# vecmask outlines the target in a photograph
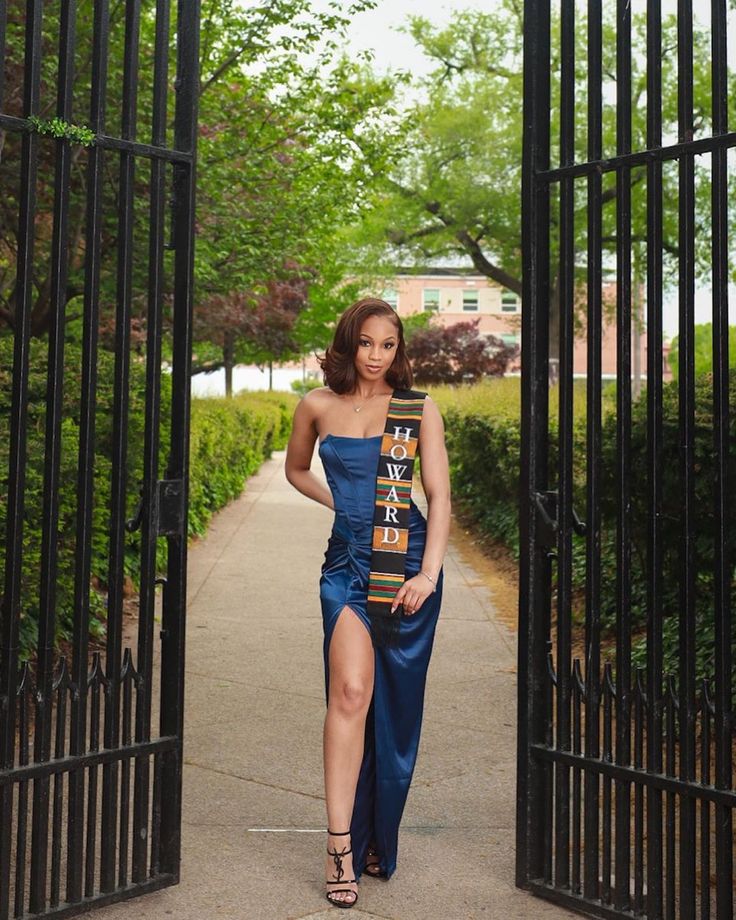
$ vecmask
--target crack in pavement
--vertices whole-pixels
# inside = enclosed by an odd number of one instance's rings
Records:
[[[241,775],[237,773],[208,766],[189,759],[184,758],[183,764],[187,766],[192,766],[206,771],[251,783],[268,788],[293,794],[309,798],[313,800],[324,801],[324,795],[313,794],[256,779],[254,777]]]

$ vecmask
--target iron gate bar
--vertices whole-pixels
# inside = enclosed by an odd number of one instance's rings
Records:
[[[40,777],[51,777],[86,767],[97,766],[123,759],[129,760],[134,757],[166,752],[174,750],[179,744],[177,737],[161,737],[141,743],[132,742],[121,751],[104,748],[96,751],[90,751],[74,756],[69,755],[42,763],[30,763],[14,769],[13,773],[0,774],[0,787],[11,785],[17,780],[26,781]]]
[[[577,178],[596,172],[604,173],[614,171],[623,166],[633,167],[646,164],[650,161],[666,161],[679,159],[687,150],[697,155],[707,154],[719,149],[728,149],[736,146],[736,132],[727,132],[719,135],[705,137],[688,142],[650,148],[646,150],[597,160],[593,162],[576,164],[572,166],[550,169],[539,173],[536,177],[539,182],[556,183],[563,177],[571,176]]]
[[[732,609],[730,593],[732,562],[727,551],[729,438],[729,331],[728,298],[729,254],[727,151],[723,147],[713,151],[711,165],[713,237],[712,244],[713,302],[713,400],[715,471],[714,493],[715,547],[714,609],[723,613],[715,618],[715,786],[726,790],[732,786],[731,747],[733,665],[730,638],[732,634]],[[724,0],[711,0],[712,37],[712,131],[717,134],[727,133],[728,122],[727,10]],[[733,878],[733,810],[717,803],[715,808],[716,882],[716,903],[719,916],[733,915],[734,892],[729,880]]]
[[[679,376],[679,436],[680,480],[682,491],[682,514],[680,526],[679,669],[679,771],[682,781],[695,781],[695,538],[695,472],[694,468],[695,382],[694,312],[695,278],[694,222],[695,218],[694,155],[685,152],[678,160],[679,210]],[[693,47],[692,0],[678,0],[678,139],[683,143],[693,139]],[[683,920],[695,920],[695,847],[681,846],[679,850],[679,901]],[[687,797],[680,800],[680,840],[695,840],[695,800]]]
[[[80,486],[85,492],[84,507],[80,499],[78,522],[79,539],[86,543],[92,536],[92,510],[94,483],[94,450],[96,397],[97,327],[99,320],[100,267],[102,222],[102,185],[105,163],[104,150],[96,145],[89,153],[87,168],[87,191],[85,289],[85,332],[83,362],[83,388],[84,426],[80,425],[80,462],[84,451],[84,458],[80,465]],[[76,735],[74,752],[81,755],[85,749],[85,733],[87,706],[87,672],[88,652],[87,631],[89,595],[88,588],[92,556],[78,560],[74,632],[75,675],[79,688],[79,701],[73,720]],[[83,890],[91,896],[89,860],[87,858],[83,877],[84,816],[84,771],[78,770],[70,774],[70,793],[67,872],[67,900],[73,902],[81,899]],[[104,130],[106,120],[106,100],[109,34],[109,10],[107,0],[95,5],[94,20],[90,123],[94,131]],[[113,681],[111,699],[117,709],[117,682]],[[97,773],[89,770],[90,782],[96,781]],[[87,839],[93,821],[87,816]],[[88,514],[88,525],[81,517]],[[103,810],[110,806],[103,800]]]
[[[659,638],[662,634],[663,617],[662,566],[664,543],[662,529],[663,383],[662,350],[663,340],[662,317],[663,295],[663,160],[650,158],[647,163],[647,463],[649,499],[647,513],[647,694],[649,702],[647,709],[647,772],[653,774],[663,773],[661,705],[663,673],[663,651]],[[662,17],[660,0],[649,0],[647,7],[647,146],[651,149],[660,148],[662,139]],[[661,920],[663,913],[663,870],[662,835],[663,803],[661,791],[655,784],[647,788],[647,916],[653,920]]]
[[[163,298],[164,278],[165,194],[166,164],[159,159],[151,162],[150,191],[148,291],[146,365],[146,413],[144,442],[143,513],[141,532],[141,581],[138,642],[138,669],[142,679],[136,711],[136,742],[149,741],[151,728],[151,698],[158,510],[161,340],[161,302]],[[157,0],[153,91],[152,144],[164,145],[166,138],[168,59],[169,0]],[[133,882],[142,881],[148,874],[148,841],[147,836],[150,774],[148,757],[138,757],[135,762],[136,791],[134,805],[133,860]],[[156,861],[152,850],[151,861],[154,866]]]
[[[55,155],[53,226],[51,249],[51,322],[49,332],[46,401],[43,501],[41,516],[41,549],[36,687],[39,698],[35,711],[34,760],[43,763],[51,758],[51,731],[56,610],[56,585],[58,570],[58,537],[60,456],[61,452],[61,424],[64,378],[64,333],[68,262],[68,212],[70,196],[71,145],[58,138],[54,143]],[[42,776],[34,779],[29,910],[35,914],[45,908],[48,865],[49,797],[49,778]],[[66,121],[71,120],[75,43],[75,6],[71,0],[64,0],[60,6],[59,67],[56,115]],[[61,844],[60,833],[52,834],[52,895],[58,888],[59,857]],[[55,801],[55,817],[61,802]],[[61,790],[55,777],[55,789]]]
[[[95,434],[102,216],[102,186],[105,157],[103,148],[96,143],[89,148],[86,175],[85,256],[78,467],[74,600],[72,678],[77,688],[71,705],[69,750],[70,756],[83,757],[85,750],[87,696],[89,589],[91,573],[91,544],[93,529]],[[66,901],[75,902],[82,898],[82,870],[84,815],[84,770],[78,768],[69,771]],[[95,134],[104,130],[108,55],[109,13],[107,0],[101,0],[94,7],[90,105],[90,125]]]
[[[38,157],[38,134],[22,135],[20,179],[16,294],[16,326],[15,330],[11,406],[5,563],[5,580],[2,603],[2,649],[0,653],[0,667],[2,671],[2,705],[0,709],[0,770],[13,768],[15,752],[15,702],[17,691],[19,624],[23,551],[23,522],[25,499],[25,467],[29,365],[29,351]],[[38,114],[40,88],[41,0],[27,0],[26,17],[23,105],[27,114]],[[0,920],[8,920],[8,895],[10,888],[12,787],[4,787],[0,800]]]
[[[94,146],[110,150],[124,151],[139,157],[159,159],[172,163],[176,162],[187,163],[191,161],[192,155],[184,151],[161,147],[142,142],[127,140],[106,135],[103,132],[95,137]],[[27,119],[15,117],[0,113],[0,127],[13,132],[20,132],[29,130]],[[98,4],[104,2],[104,0],[98,0]],[[93,92],[97,88],[93,87]]]
[[[602,429],[601,400],[602,336],[602,173],[596,170],[587,174],[587,302],[587,364],[586,401],[588,409],[586,433],[586,570],[588,574],[585,590],[585,683],[586,690],[585,757],[598,758],[600,750],[599,712],[600,698],[599,674],[600,670],[601,530],[601,451]],[[602,158],[602,0],[588,0],[588,53],[587,57],[588,125],[587,154],[590,161]],[[587,898],[599,898],[599,780],[596,774],[585,770],[584,831],[585,840],[583,894]]]
[[[165,479],[181,481],[183,509],[188,509],[189,477],[189,439],[190,391],[195,231],[196,153],[199,83],[199,18],[200,0],[179,1],[178,24],[178,54],[174,146],[191,154],[189,162],[173,164],[174,199],[172,213],[174,247],[173,350],[171,428],[171,445]],[[181,533],[167,536],[169,549],[166,581],[164,585],[161,639],[161,682],[160,735],[183,736],[184,706],[184,672],[187,562],[187,530],[185,513]],[[181,851],[182,758],[180,753],[161,757],[161,788],[168,790],[161,803],[160,828],[160,872],[172,874],[178,882]]]
[[[675,792],[680,795],[693,799],[703,798],[711,802],[718,803],[732,808],[736,806],[736,792],[716,788],[715,786],[685,781],[670,773],[645,773],[632,766],[626,766],[604,759],[586,761],[585,756],[549,748],[541,744],[533,746],[536,756],[547,761],[559,762],[571,767],[582,766],[589,771],[624,782],[652,786],[661,790]]]
[[[543,0],[527,0],[524,5],[524,83],[522,199],[525,218],[521,227],[524,262],[522,301],[528,305],[522,312],[522,361],[526,371],[521,380],[521,438],[526,447],[521,453],[520,571],[519,634],[527,639],[518,643],[518,711],[516,846],[516,885],[525,886],[530,878],[547,877],[549,822],[543,822],[542,813],[550,797],[544,794],[550,769],[545,762],[528,756],[528,744],[544,740],[549,720],[544,681],[540,680],[546,661],[547,625],[535,613],[549,610],[550,562],[537,540],[539,521],[534,509],[534,494],[548,489],[547,426],[548,402],[549,188],[536,183],[535,174],[549,168],[550,42],[549,5]]]
[[[557,659],[560,664],[558,671],[555,747],[559,750],[570,750],[570,703],[571,633],[569,617],[564,614],[571,602],[572,580],[572,383],[574,336],[574,287],[575,279],[574,214],[574,180],[566,177],[560,184],[559,221],[559,452],[557,519],[557,567]],[[560,160],[563,165],[570,165],[575,160],[575,0],[561,0],[560,114]],[[570,775],[568,770],[558,768],[555,773],[555,883],[568,886],[570,878]]]
[[[0,7],[0,48],[5,54],[7,26],[7,4],[3,3]],[[3,66],[0,70],[0,109],[4,106],[5,86],[5,69]]]
[[[631,761],[630,739],[631,627],[631,458],[631,310],[632,296],[631,165],[621,161],[616,171],[616,309],[617,321],[616,344],[616,483],[617,497],[616,520],[616,675],[615,715],[616,727],[615,759],[617,764],[629,765]],[[618,155],[629,155],[632,145],[631,0],[617,0],[616,35],[616,150]],[[621,911],[630,909],[630,783],[615,779],[615,888],[613,894],[613,906]]]
[[[130,338],[134,213],[135,156],[128,150],[121,150],[119,157],[118,230],[118,253],[116,294],[115,349],[110,518],[110,541],[108,571],[108,620],[106,658],[108,675],[117,675],[121,670],[122,619],[127,489],[127,451],[128,433]],[[140,0],[128,0],[125,5],[121,126],[121,137],[128,141],[136,141],[138,70],[138,52],[140,21]],[[115,872],[118,770],[122,773],[121,780],[126,783],[129,765],[114,762],[103,767],[100,846],[100,890],[109,892],[116,886]],[[106,747],[117,747],[120,743],[119,704],[120,685],[114,679],[110,689],[110,705],[105,714],[104,743]],[[117,886],[127,885],[127,856],[121,831]],[[128,798],[121,795],[120,810],[120,826],[128,827]],[[87,887],[94,881],[88,878]]]

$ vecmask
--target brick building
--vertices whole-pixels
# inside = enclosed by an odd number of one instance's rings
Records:
[[[521,345],[521,299],[517,294],[496,284],[485,276],[456,268],[436,268],[423,273],[400,272],[380,291],[373,292],[392,305],[401,318],[428,311],[434,314],[434,321],[446,326],[470,319],[479,318],[479,332],[492,335],[507,343]],[[613,379],[616,375],[616,331],[613,322],[604,325],[602,337],[602,378]],[[583,334],[575,338],[573,364],[573,376],[585,377],[587,366],[587,343]],[[646,379],[647,337],[645,329],[639,337],[639,354],[638,361],[641,379]],[[312,356],[305,361],[306,372],[319,372],[316,360]],[[664,348],[664,379],[672,379],[666,358],[670,347],[666,344]],[[611,284],[604,291],[605,299],[615,298],[615,285]],[[632,364],[636,373],[636,341],[632,345]]]

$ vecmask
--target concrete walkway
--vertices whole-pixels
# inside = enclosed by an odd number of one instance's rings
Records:
[[[333,513],[298,493],[284,478],[284,452],[278,452],[250,482],[244,494],[216,517],[206,540],[191,548],[187,644],[182,883],[177,886],[95,912],[99,918],[203,920],[278,920],[335,917],[323,894],[325,827],[321,736],[325,707],[318,581]],[[516,635],[495,615],[486,581],[462,558],[459,532],[446,557],[444,598],[429,672],[420,751],[400,833],[398,870],[389,882],[363,878],[358,904],[346,917],[392,920],[525,920],[530,917],[571,918],[575,916],[514,887]],[[311,469],[323,475],[316,451]],[[425,508],[418,486],[414,498]]]

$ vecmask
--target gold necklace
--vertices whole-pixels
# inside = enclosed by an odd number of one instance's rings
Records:
[[[360,406],[356,407],[353,404],[353,409],[356,413],[360,411],[364,406],[367,402],[369,400],[378,395],[386,395],[384,394],[379,394],[375,393],[377,394],[373,394],[365,399],[363,403]]]

